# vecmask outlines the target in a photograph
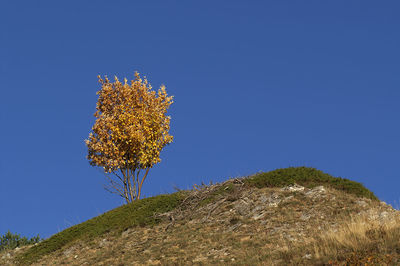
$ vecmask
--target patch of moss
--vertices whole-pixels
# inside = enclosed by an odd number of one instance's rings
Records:
[[[104,234],[111,232],[118,234],[131,227],[139,226],[154,225],[160,221],[154,214],[163,213],[170,211],[178,206],[184,196],[184,191],[171,194],[160,195],[139,200],[130,204],[124,205],[80,224],[71,227],[41,242],[16,258],[17,263],[25,265],[35,262],[43,256],[51,253],[77,240],[82,240],[89,241]]]
[[[259,188],[268,187],[282,187],[295,184],[294,183],[310,188],[312,188],[321,185],[344,191],[351,194],[355,194],[356,196],[363,197],[375,200],[379,199],[369,190],[360,183],[344,178],[338,177],[334,177],[317,169],[309,167],[290,167],[288,168],[279,169],[263,173],[259,173],[243,180],[247,185]]]

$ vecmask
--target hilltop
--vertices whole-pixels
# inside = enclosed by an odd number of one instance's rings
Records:
[[[47,265],[52,264],[85,265],[191,265],[225,264],[240,265],[335,265],[358,264],[395,265],[400,263],[400,212],[383,202],[361,184],[347,179],[334,177],[313,168],[301,167],[292,167],[240,178],[232,178],[222,183],[206,185],[195,185],[193,189],[144,199],[118,208],[80,224],[67,229],[36,245],[6,252],[0,255],[0,264],[20,264]]]

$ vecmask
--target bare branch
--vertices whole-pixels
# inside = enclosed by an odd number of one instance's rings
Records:
[[[120,184],[120,183],[112,179],[110,176],[106,175],[107,178],[112,185],[117,187],[122,190],[123,190],[123,188]]]
[[[115,188],[113,187],[108,187],[105,185],[104,184],[104,189],[109,192],[113,194],[116,194],[122,197],[123,198],[125,198],[123,194],[123,193],[118,192],[120,191],[115,191]]]
[[[209,212],[207,216],[204,221],[207,221],[213,211],[219,207],[226,199],[222,199],[221,201],[216,203]]]
[[[118,177],[119,180],[122,181],[123,181],[123,178],[118,175],[116,170],[115,172],[114,170],[113,174]]]

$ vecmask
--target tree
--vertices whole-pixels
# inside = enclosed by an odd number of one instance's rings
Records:
[[[161,160],[159,155],[164,146],[173,142],[173,136],[169,135],[170,123],[170,117],[165,114],[172,102],[173,96],[168,97],[163,84],[157,92],[153,91],[146,78],[142,80],[136,71],[134,79],[129,85],[125,77],[123,84],[115,76],[115,82],[110,82],[108,78],[103,79],[98,75],[101,90],[96,93],[99,95],[94,116],[97,118],[88,139],[85,141],[88,148],[88,160],[92,166],[98,166],[103,168],[110,183],[105,189],[121,196],[129,203],[140,198],[143,183],[150,169]],[[141,171],[144,175],[140,176]]]
[[[9,231],[7,233],[2,236],[0,236],[0,252],[3,250],[10,249],[14,249],[17,247],[19,247],[34,244],[40,242],[41,240],[40,236],[38,235],[29,239],[26,236],[22,237],[18,234],[14,234]]]

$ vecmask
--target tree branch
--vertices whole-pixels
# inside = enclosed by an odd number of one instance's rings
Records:
[[[144,181],[147,176],[147,175],[149,171],[150,167],[148,167],[147,166],[146,171],[141,181],[139,186],[139,190],[137,199],[140,199],[141,189]]]
[[[119,195],[120,193],[120,195],[124,193],[122,192],[123,190],[121,186],[122,185],[120,185],[110,177],[107,174],[106,176],[108,179],[111,185],[110,187],[118,192]],[[106,190],[110,192],[110,189],[106,189]]]

